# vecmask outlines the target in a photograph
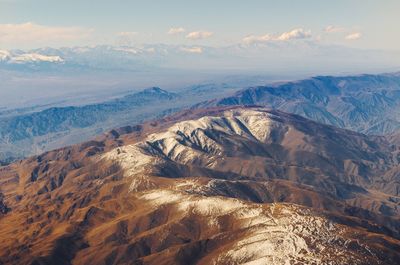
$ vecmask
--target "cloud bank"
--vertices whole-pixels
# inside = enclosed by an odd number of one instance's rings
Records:
[[[85,28],[79,27],[65,27],[47,26],[41,25],[31,22],[16,24],[0,24],[0,43],[3,45],[10,46],[23,44],[38,45],[46,46],[55,43],[68,43],[74,41],[85,39],[90,37],[93,31],[93,30]]]

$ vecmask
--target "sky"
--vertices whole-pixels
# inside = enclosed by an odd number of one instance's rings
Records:
[[[285,0],[274,1],[264,0],[249,0],[245,1],[233,0],[204,0],[200,1],[166,0],[139,1],[115,0],[111,1],[101,0],[91,1],[85,0],[0,0],[0,49],[27,49],[43,47],[81,46],[106,44],[130,46],[147,43],[151,44],[160,43],[182,45],[228,46],[240,43],[245,44],[273,41],[288,41],[300,39],[308,39],[325,44],[340,45],[363,49],[390,50],[397,50],[400,45],[400,18],[398,14],[400,7],[400,0]]]

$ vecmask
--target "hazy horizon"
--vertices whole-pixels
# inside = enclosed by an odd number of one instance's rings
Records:
[[[396,11],[400,9],[400,2],[392,0],[383,2],[368,0],[323,2],[314,0],[306,1],[264,1],[256,0],[232,4],[229,0],[196,2],[180,1],[98,1],[94,4],[85,1],[15,0],[0,0],[0,77],[2,81],[0,106],[31,105],[40,102],[72,102],[77,99],[111,96],[131,90],[138,90],[153,86],[174,90],[202,83],[217,83],[236,75],[237,79],[245,80],[255,76],[261,76],[267,80],[293,80],[318,75],[350,75],[368,73],[396,72],[400,70],[400,35],[396,26],[400,22]]]

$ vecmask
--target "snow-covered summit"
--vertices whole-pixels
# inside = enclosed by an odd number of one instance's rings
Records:
[[[23,54],[12,57],[11,58],[9,61],[11,63],[17,63],[36,62],[49,62],[54,63],[59,62],[57,63],[64,62],[64,60],[59,56],[51,56],[35,53],[25,53],[27,54]]]
[[[5,62],[9,64],[14,64],[35,63],[43,62],[56,63],[60,63],[64,62],[64,60],[61,56],[55,55],[48,55],[40,53],[34,52],[30,53],[26,53],[18,51],[12,52],[14,51],[0,50],[0,62]]]

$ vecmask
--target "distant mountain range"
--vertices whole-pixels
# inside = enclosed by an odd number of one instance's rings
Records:
[[[49,152],[0,168],[0,264],[217,264],[285,264],[289,261],[294,264],[397,264],[400,258],[400,214],[399,147],[384,137],[371,136],[315,122],[296,115],[258,107],[240,107],[236,106],[186,110],[174,115],[136,125],[113,130],[95,140]],[[161,92],[169,99],[176,96]]]
[[[199,104],[197,107],[240,105],[261,105],[266,107],[300,115],[319,122],[364,133],[381,135],[394,133],[400,130],[400,74],[365,75],[337,77],[331,76],[320,76],[304,80],[284,83],[270,86],[263,86],[247,88],[231,96],[226,97]]]
[[[149,88],[137,93],[118,99],[96,104],[82,106],[50,108],[42,111],[24,115],[5,118],[0,122],[0,136],[7,139],[11,142],[14,142],[26,139],[30,137],[34,137],[71,129],[88,127],[100,122],[103,122],[117,113],[131,110],[134,108],[145,108],[153,104],[159,104],[165,101],[177,100],[178,96],[174,93],[170,93],[159,88]]]
[[[244,71],[262,71],[275,74],[285,72],[299,72],[303,73],[357,71],[362,72],[396,68],[400,57],[400,52],[391,52],[372,50],[360,50],[342,46],[324,45],[314,41],[299,40],[291,42],[260,43],[252,44],[238,44],[225,47],[213,47],[197,45],[181,45],[151,44],[131,46],[119,46],[105,45],[81,47],[51,48],[43,48],[28,50],[0,50],[0,69],[28,72],[36,71],[65,72],[109,71],[137,72],[162,71],[166,69],[180,70],[214,71],[231,70]],[[301,66],[296,62],[302,61]],[[191,63],[196,60],[196,64]]]

